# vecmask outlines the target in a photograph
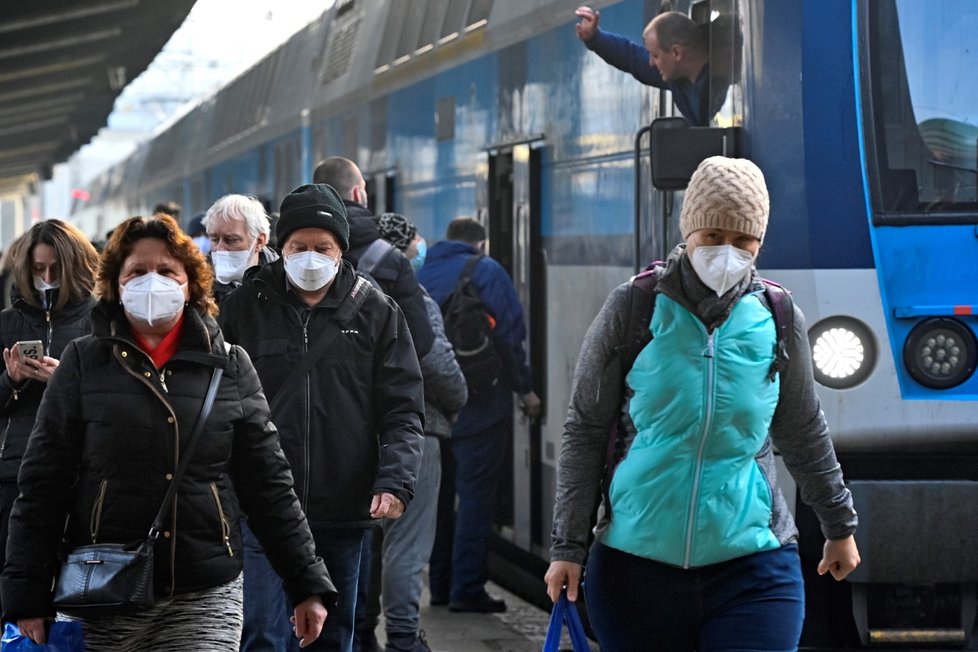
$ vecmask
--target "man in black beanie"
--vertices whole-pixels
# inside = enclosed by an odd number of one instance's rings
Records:
[[[359,276],[342,254],[351,246],[346,207],[337,192],[326,183],[300,186],[283,200],[276,230],[282,259],[248,271],[241,286],[225,297],[219,319],[226,341],[242,345],[253,359],[261,381],[313,535],[340,594],[319,639],[308,649],[347,650],[352,642],[361,547],[366,531],[379,518],[398,518],[411,500],[421,456],[424,414],[423,384],[417,355],[403,314],[396,303]],[[290,606],[268,562],[245,526],[245,619],[241,650],[288,650]]]

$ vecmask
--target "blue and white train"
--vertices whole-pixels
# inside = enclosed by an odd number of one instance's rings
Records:
[[[450,218],[469,213],[489,226],[491,252],[511,273],[528,312],[530,356],[546,415],[538,425],[514,417],[512,467],[497,520],[499,569],[541,566],[548,547],[556,460],[576,357],[586,329],[609,291],[647,261],[664,257],[676,242],[682,192],[654,188],[651,176],[679,176],[703,143],[754,161],[765,171],[771,195],[771,220],[760,258],[763,274],[789,287],[808,318],[823,408],[859,509],[862,567],[845,583],[809,576],[805,646],[920,644],[966,647],[974,625],[978,563],[978,161],[978,4],[967,0],[829,0],[680,0],[672,3],[710,30],[712,71],[726,71],[723,106],[710,128],[689,128],[679,137],[643,127],[675,112],[668,92],[643,86],[586,50],[574,35],[574,3],[550,0],[339,0],[325,15],[96,181],[89,205],[71,218],[93,237],[164,200],[177,200],[190,215],[229,191],[254,194],[277,204],[291,188],[310,180],[316,160],[337,154],[356,160],[367,176],[374,209],[405,213],[431,241],[441,237]],[[600,1],[601,27],[639,40],[642,28],[659,8],[656,0]],[[812,513],[798,503],[804,567],[814,569],[822,543]],[[530,590],[543,596],[537,575]]]

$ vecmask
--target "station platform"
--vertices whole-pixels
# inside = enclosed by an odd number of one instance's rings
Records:
[[[526,602],[490,581],[487,585],[487,592],[494,598],[505,599],[508,611],[497,614],[452,613],[447,606],[429,606],[430,597],[426,588],[422,596],[421,626],[432,652],[540,652],[543,646],[549,622],[550,614]],[[383,645],[386,641],[383,618],[376,631],[378,641]],[[565,632],[561,650],[571,650],[570,642]],[[592,641],[592,650],[597,652],[598,648]]]

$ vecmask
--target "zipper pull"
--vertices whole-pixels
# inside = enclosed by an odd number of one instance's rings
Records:
[[[164,392],[168,393],[168,389],[165,382],[165,369],[160,371],[159,377],[160,383]]]
[[[703,357],[709,358],[713,358],[715,353],[714,340],[714,334],[712,331],[708,336],[705,350],[703,352]]]
[[[233,557],[234,553],[230,543],[229,537],[226,534],[223,538],[229,554],[229,557]]]

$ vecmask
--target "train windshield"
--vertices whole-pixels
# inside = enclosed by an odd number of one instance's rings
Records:
[[[870,139],[871,165],[876,174],[875,211],[877,222],[975,222],[978,209],[978,48],[974,45],[978,28],[978,4],[972,0],[935,0],[923,3],[918,0],[881,0],[868,3],[869,52],[868,61],[870,100],[867,105]]]

